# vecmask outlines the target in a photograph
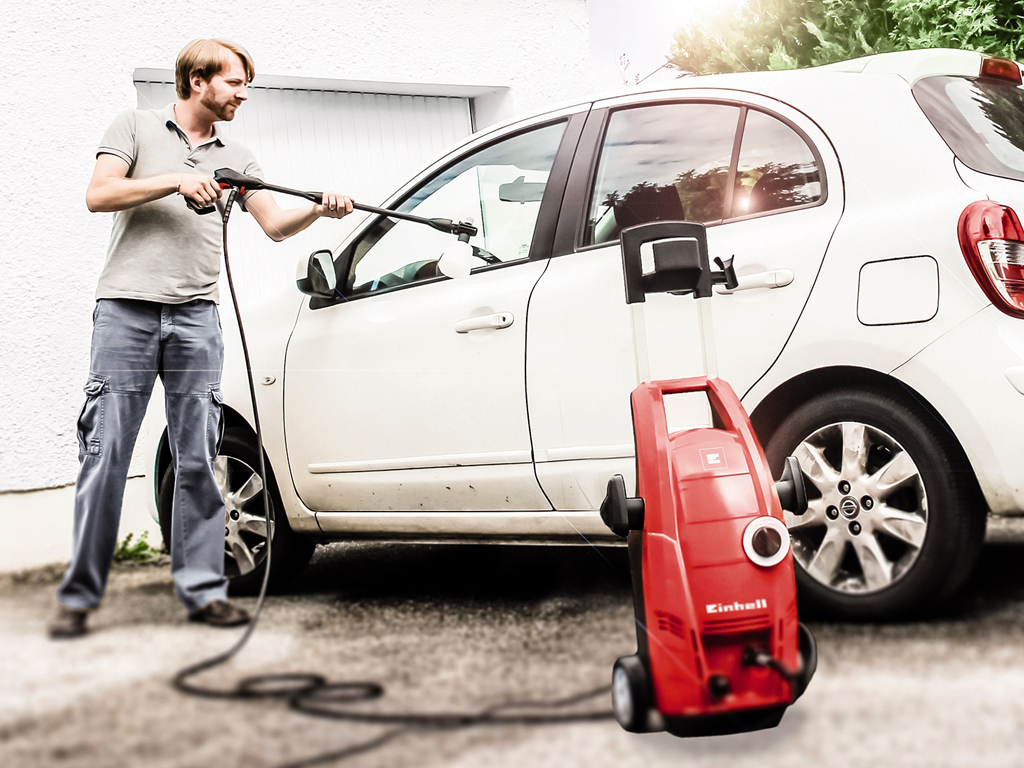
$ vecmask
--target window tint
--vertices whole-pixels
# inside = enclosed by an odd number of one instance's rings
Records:
[[[663,220],[715,221],[723,218],[730,163],[739,114],[738,107],[710,104],[669,104],[621,110],[611,114],[600,158],[584,241],[588,245],[616,240],[623,228],[650,221]]]
[[[967,166],[981,172],[1024,181],[1024,88],[1007,81],[971,79],[961,77],[943,76],[922,79],[913,86],[913,93],[921,108],[955,155]]]
[[[803,139],[791,128],[781,121],[762,112],[748,110],[746,117],[737,169],[736,185],[733,200],[732,216],[741,216],[812,203],[821,197],[820,174],[813,154]]]
[[[560,122],[491,145],[465,158],[436,175],[415,191],[397,209],[428,218],[463,220],[472,217],[479,233],[469,241],[480,264],[509,262],[527,259],[545,187],[565,126]],[[436,264],[446,247],[455,242],[453,236],[418,223],[382,218],[355,245],[345,285],[347,296],[364,294],[438,276]]]

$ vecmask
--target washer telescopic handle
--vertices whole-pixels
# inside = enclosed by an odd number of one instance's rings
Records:
[[[235,186],[243,196],[249,190],[263,189],[304,198],[318,204],[323,204],[323,192],[297,190],[268,183],[254,177],[239,173],[229,168],[215,170],[214,179],[223,190]],[[458,236],[466,235],[470,237],[476,236],[478,232],[476,227],[466,222],[455,222],[449,219],[439,218],[426,218],[406,213],[353,202],[353,208],[359,210],[398,219],[402,219],[426,225],[441,231]]]

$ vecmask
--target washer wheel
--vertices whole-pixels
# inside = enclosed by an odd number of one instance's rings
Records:
[[[818,656],[816,642],[811,632],[801,621],[798,625],[798,646],[801,664],[800,673],[793,686],[794,702],[802,696],[816,671]]]
[[[622,728],[632,733],[643,733],[648,731],[647,724],[648,714],[653,702],[649,674],[643,661],[637,655],[618,658],[613,668],[612,681],[612,707],[614,716]]]

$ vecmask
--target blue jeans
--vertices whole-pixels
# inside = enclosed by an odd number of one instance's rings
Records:
[[[214,465],[223,428],[220,384],[223,365],[223,342],[217,306],[209,300],[196,300],[179,305],[120,299],[100,299],[94,311],[90,374],[85,388],[86,398],[78,423],[80,470],[76,485],[72,558],[56,599],[68,608],[83,610],[98,607],[105,588],[115,548],[124,491],[134,444],[158,374],[163,381],[168,431],[175,471],[170,550],[176,595],[190,612],[226,595],[227,582],[223,572],[225,506],[215,478]]]

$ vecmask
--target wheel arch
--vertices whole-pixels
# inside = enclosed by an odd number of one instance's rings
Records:
[[[833,366],[805,372],[783,383],[761,400],[750,415],[751,422],[759,439],[764,445],[789,413],[802,402],[836,390],[851,387],[869,388],[918,405],[928,414],[937,428],[947,433],[955,447],[955,454],[950,457],[956,467],[968,473],[971,492],[982,508],[988,511],[988,506],[973,467],[957,436],[936,408],[918,391],[896,378],[872,369],[850,366]]]

